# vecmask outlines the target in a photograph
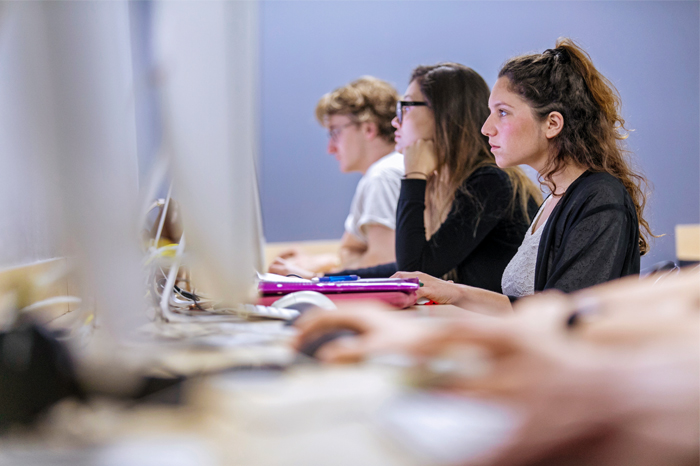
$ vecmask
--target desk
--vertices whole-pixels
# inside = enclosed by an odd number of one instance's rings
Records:
[[[312,241],[287,242],[269,243],[265,244],[265,270],[267,270],[274,259],[280,255],[284,251],[289,249],[298,248],[309,254],[337,254],[340,248],[340,240],[316,240]]]
[[[692,262],[696,262],[700,261],[700,225],[696,224],[691,224],[689,225],[676,225],[675,231],[676,237],[676,256],[679,261]]]
[[[56,455],[74,455],[65,464],[98,464],[79,461],[88,453],[120,458],[121,463],[109,462],[99,464],[162,464],[144,460],[168,458],[168,466],[211,465],[310,465],[417,466],[440,463],[433,458],[423,457],[395,438],[397,429],[390,427],[381,412],[411,391],[402,382],[402,371],[393,367],[364,365],[331,367],[314,364],[296,364],[283,371],[228,371],[216,373],[232,363],[243,363],[246,357],[259,362],[282,361],[294,356],[285,343],[289,336],[281,332],[276,340],[260,346],[225,346],[204,348],[200,345],[166,345],[157,352],[158,368],[194,374],[206,371],[211,373],[192,377],[184,386],[184,404],[180,406],[144,404],[133,407],[126,403],[109,400],[94,400],[87,406],[68,400],[59,403],[37,431],[0,439],[0,464],[28,464],[44,457],[56,459]],[[451,306],[422,306],[408,311],[421,315],[450,315],[463,311]]]

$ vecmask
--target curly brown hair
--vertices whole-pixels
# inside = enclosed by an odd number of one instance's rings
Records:
[[[498,76],[508,78],[510,90],[525,99],[539,118],[544,119],[552,112],[558,112],[563,116],[564,124],[562,130],[551,142],[553,146],[553,155],[542,172],[544,181],[554,192],[556,186],[552,179],[553,175],[572,163],[595,172],[606,172],[614,176],[622,182],[634,203],[640,227],[640,253],[645,254],[649,249],[648,238],[654,236],[643,215],[649,183],[639,170],[632,167],[631,154],[621,143],[629,135],[620,111],[621,105],[620,96],[614,85],[595,68],[589,55],[569,38],[559,38],[554,49],[549,49],[540,54],[532,54],[516,57],[507,61],[500,71]]]
[[[374,122],[377,126],[380,136],[388,142],[393,143],[395,128],[390,124],[395,115],[397,102],[399,98],[399,94],[393,86],[387,82],[371,76],[363,76],[322,96],[316,107],[315,114],[320,124],[325,126],[327,118],[332,115],[349,115],[356,123],[369,122]]]

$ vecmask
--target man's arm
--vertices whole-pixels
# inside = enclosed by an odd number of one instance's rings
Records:
[[[339,266],[339,259],[336,253],[313,254],[309,254],[298,248],[294,248],[283,251],[269,266],[268,272],[283,275],[297,275],[303,278],[312,278],[318,274],[322,274],[335,269]]]
[[[377,224],[370,224],[362,227],[366,233],[367,239],[367,245],[353,235],[347,232],[343,235],[339,254],[341,259],[341,268],[348,269],[370,267],[395,261],[395,231],[383,225]]]

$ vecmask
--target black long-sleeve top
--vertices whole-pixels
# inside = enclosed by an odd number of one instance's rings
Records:
[[[345,270],[337,274],[356,274],[365,278],[390,276],[398,270],[407,271],[420,271],[439,277],[455,269],[457,282],[490,290],[501,293],[501,278],[503,271],[523,240],[526,230],[538,207],[534,199],[529,199],[527,219],[523,214],[519,201],[511,205],[512,189],[509,177],[504,171],[494,166],[486,166],[478,169],[468,177],[456,195],[447,218],[431,238],[426,240],[424,220],[426,181],[417,179],[403,179],[397,210],[396,243],[396,262],[363,269]]]
[[[607,173],[596,173],[587,171],[572,183],[554,208],[544,227],[538,250],[535,273],[535,291],[554,289],[570,292],[629,275],[638,274],[640,270],[639,223],[634,204],[625,187],[618,179]]]

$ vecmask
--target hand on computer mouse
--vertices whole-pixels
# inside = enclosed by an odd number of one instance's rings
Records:
[[[376,302],[357,302],[352,304],[344,303],[336,312],[311,311],[303,315],[294,325],[301,331],[292,345],[299,350],[305,349],[313,343],[316,347],[314,352],[317,359],[326,362],[348,363],[361,361],[370,354],[385,352],[400,352],[421,334],[431,330],[422,323],[394,311],[389,307]],[[352,331],[357,335],[352,337],[347,333],[336,335],[340,331]],[[334,338],[325,335],[334,334]]]
[[[298,349],[299,353],[303,354],[309,357],[318,359],[317,353],[321,347],[333,341],[347,337],[353,337],[359,334],[356,331],[347,329],[342,329],[320,334],[314,338],[305,340]],[[336,344],[343,343],[341,342]]]

